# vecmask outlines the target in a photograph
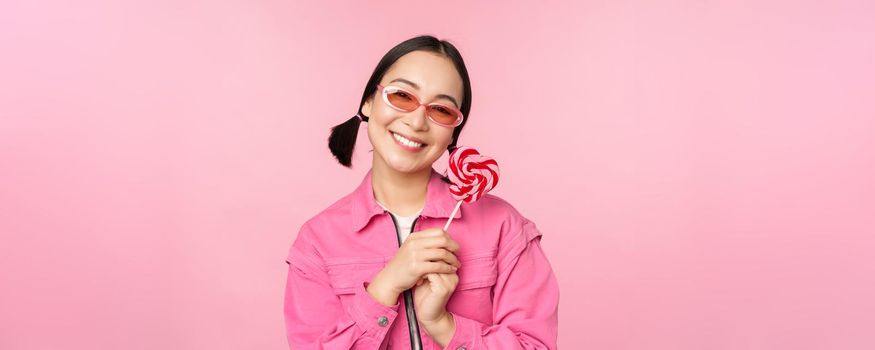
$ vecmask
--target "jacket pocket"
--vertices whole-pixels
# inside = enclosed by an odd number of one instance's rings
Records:
[[[459,282],[453,294],[448,301],[446,309],[454,313],[487,324],[491,324],[493,307],[493,289],[497,280],[497,262],[496,258],[497,249],[482,250],[458,256],[461,266],[457,272]]]
[[[354,258],[345,258],[326,260],[326,264],[329,280],[332,288],[336,294],[351,294],[355,293],[356,289],[361,287],[363,283],[372,281],[385,265],[386,261],[384,257],[358,257]]]
[[[459,278],[459,282],[456,288],[457,291],[488,287],[492,286],[496,283],[497,277],[497,264],[496,257],[497,249],[493,248],[491,249],[471,252],[462,256],[458,256],[461,266],[457,272]]]

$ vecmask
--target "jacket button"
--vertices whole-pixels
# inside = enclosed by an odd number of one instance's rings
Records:
[[[458,350],[466,350],[466,347],[465,346],[461,346],[456,349]]]
[[[378,319],[378,325],[381,327],[385,327],[388,323],[388,318],[385,316],[380,316]]]

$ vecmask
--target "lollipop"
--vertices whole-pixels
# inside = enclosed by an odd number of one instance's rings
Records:
[[[449,179],[451,180],[450,191],[453,197],[458,201],[445,226],[443,231],[447,230],[453,218],[463,202],[471,203],[477,200],[497,185],[499,178],[499,171],[497,163],[494,159],[481,154],[473,148],[464,146],[456,148],[451,154],[449,161]]]

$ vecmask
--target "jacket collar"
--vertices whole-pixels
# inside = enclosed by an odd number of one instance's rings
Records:
[[[442,180],[442,175],[432,168],[429,180],[427,185],[427,189],[425,205],[419,216],[435,218],[449,218],[450,214],[454,208],[457,202],[452,196],[449,190],[449,184]],[[352,194],[353,198],[351,211],[353,227],[356,233],[366,226],[373,216],[386,212],[376,201],[374,196],[372,184],[372,170],[370,168],[362,181]],[[455,219],[461,218],[462,207],[454,216]]]

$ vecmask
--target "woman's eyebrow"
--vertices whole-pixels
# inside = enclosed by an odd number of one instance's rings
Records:
[[[396,82],[396,81],[405,83],[409,85],[418,90],[421,88],[415,83],[410,81],[403,78],[396,78],[389,82],[390,83]],[[444,94],[439,94],[435,96],[438,98],[445,98],[451,100],[456,106],[456,108],[460,108],[458,103],[454,97]]]

